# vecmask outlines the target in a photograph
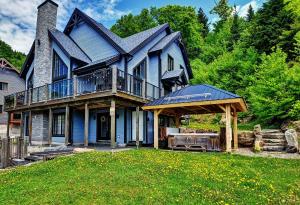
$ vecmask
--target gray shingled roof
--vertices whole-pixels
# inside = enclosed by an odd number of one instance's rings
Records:
[[[87,55],[71,40],[68,36],[56,29],[51,29],[53,30],[49,30],[50,34],[50,36],[54,38],[54,39],[58,44],[69,56],[84,62],[88,63],[92,62],[91,61]]]
[[[176,32],[172,33],[168,35],[163,38],[149,50],[149,53],[155,52],[161,50],[162,50],[172,43],[175,40],[181,36],[181,33],[179,32]]]
[[[196,85],[186,87],[171,93],[156,100],[150,102],[145,105],[146,106],[151,106],[162,105],[179,103],[192,102],[219,100],[230,99],[241,98],[243,98],[235,94],[215,87],[210,85],[204,84],[200,85]]]
[[[164,24],[157,26],[153,28],[140,32],[130,36],[123,39],[125,43],[126,51],[130,53],[133,50],[148,39],[149,38],[157,32],[163,29],[168,27],[168,24]]]
[[[177,69],[172,71],[167,71],[163,74],[162,79],[163,80],[169,79],[173,78],[180,77],[184,71],[181,69]]]

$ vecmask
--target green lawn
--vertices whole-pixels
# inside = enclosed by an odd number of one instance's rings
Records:
[[[234,155],[214,153],[199,153],[162,151],[142,149],[116,153],[110,153],[96,152],[77,154],[73,156],[59,158],[48,162],[40,163],[27,167],[21,167],[10,171],[0,172],[0,204],[257,204],[300,204],[300,160],[291,160],[264,158],[253,158]]]

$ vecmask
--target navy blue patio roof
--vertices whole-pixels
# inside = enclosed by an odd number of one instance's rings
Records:
[[[151,110],[163,108],[174,108],[179,109],[185,107],[202,106],[206,106],[205,105],[209,106],[214,109],[205,109],[207,113],[212,113],[216,111],[220,111],[223,112],[219,105],[230,104],[234,105],[238,112],[245,111],[247,110],[246,104],[243,98],[235,94],[215,87],[210,85],[204,84],[199,85],[193,85],[185,87],[179,90],[173,92],[156,100],[154,100],[144,105],[143,110]],[[203,109],[199,109],[202,111],[203,114]],[[198,110],[194,110],[195,112]]]

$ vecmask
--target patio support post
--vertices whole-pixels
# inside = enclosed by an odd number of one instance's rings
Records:
[[[158,149],[158,136],[159,132],[158,134],[159,130],[157,129],[159,129],[158,125],[159,121],[158,119],[159,117],[158,110],[154,110],[154,148],[157,149]]]
[[[66,106],[65,115],[65,145],[68,145],[69,143],[69,136],[70,138],[69,134],[69,130],[70,124],[69,119],[70,121],[69,117],[70,119],[70,109],[68,105]]]
[[[24,116],[23,112],[19,113],[21,114],[20,129],[20,138],[23,138],[24,136]]]
[[[226,104],[226,109],[225,107],[226,115],[226,152],[231,152],[231,146],[232,148],[231,143],[232,139],[231,122],[231,108],[230,104]]]
[[[110,119],[111,123],[111,128],[110,126],[111,132],[111,148],[115,148],[116,146],[116,104],[115,100],[111,100],[110,114],[111,120]]]
[[[136,110],[136,147],[139,148],[139,138],[140,140],[139,131],[139,108],[137,105]]]
[[[9,138],[10,136],[10,125],[11,117],[12,113],[10,112],[8,112],[7,115],[7,128],[6,137]]]
[[[180,116],[176,116],[175,121],[176,128],[179,128],[180,126]]]
[[[84,126],[84,146],[86,147],[88,146],[88,142],[89,126],[89,110],[88,105],[89,104],[85,103],[85,111]]]
[[[51,145],[52,143],[52,134],[53,120],[53,112],[51,108],[49,110],[49,120],[48,135],[48,144]]]
[[[29,129],[29,143],[31,146],[32,142],[32,111],[29,111],[29,123],[28,121]]]
[[[238,148],[238,129],[237,125],[238,123],[238,118],[237,114],[236,109],[233,109],[233,132],[234,146],[234,150],[237,150]]]

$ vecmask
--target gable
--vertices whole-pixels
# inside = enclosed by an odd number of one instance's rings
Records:
[[[91,59],[93,61],[99,60],[105,58],[119,54],[119,53],[111,44],[92,28],[84,22],[79,23],[76,27],[74,27],[69,35],[75,42]]]

